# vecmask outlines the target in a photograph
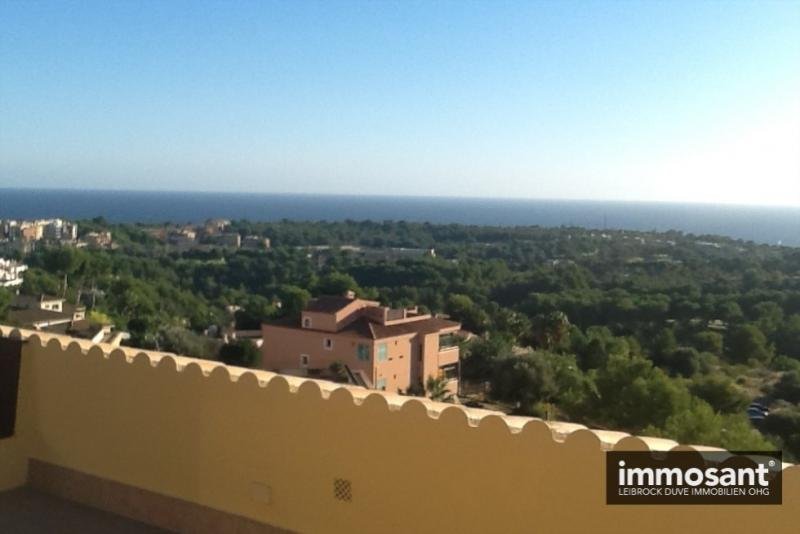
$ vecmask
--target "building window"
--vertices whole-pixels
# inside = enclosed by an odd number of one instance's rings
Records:
[[[377,357],[378,361],[385,361],[387,360],[388,352],[388,348],[386,343],[382,343],[377,346]]]
[[[311,328],[312,326],[312,321],[310,317],[304,317],[303,320],[303,328]]]
[[[440,376],[448,381],[452,380],[456,380],[458,377],[458,364],[450,364],[440,368]]]
[[[386,390],[386,379],[384,378],[379,378],[376,383],[376,389],[382,390]]]
[[[300,357],[300,361],[301,367],[306,368],[309,366],[309,356],[303,353]]]
[[[333,340],[330,338],[325,338],[323,342],[323,345],[326,350],[332,350],[333,348]]]
[[[367,344],[358,344],[357,349],[357,354],[358,360],[363,361],[369,361],[370,358],[369,347]]]

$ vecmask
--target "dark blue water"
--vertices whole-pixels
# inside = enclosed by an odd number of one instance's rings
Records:
[[[210,218],[248,219],[261,221],[288,220],[399,220],[488,225],[529,225],[552,226],[571,225],[592,228],[643,230],[677,230],[697,234],[713,234],[766,243],[800,246],[800,208],[753,207],[691,204],[586,201],[526,200],[315,195],[163,192],[144,192],[0,189],[0,218],[36,218],[57,217],[77,219],[101,216],[116,222],[195,222]]]

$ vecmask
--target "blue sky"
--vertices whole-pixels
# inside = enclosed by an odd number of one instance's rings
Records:
[[[800,2],[465,2],[178,2],[20,2],[0,1],[0,186],[57,187],[644,200],[800,205]]]

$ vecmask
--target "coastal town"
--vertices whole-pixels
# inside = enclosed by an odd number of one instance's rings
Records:
[[[171,250],[181,251],[196,250],[210,250],[214,248],[239,249],[262,251],[270,250],[270,238],[254,235],[247,235],[243,236],[238,232],[231,230],[231,221],[227,219],[209,219],[202,224],[168,225],[149,227],[147,233],[159,241],[168,245]]]
[[[28,220],[0,219],[0,254],[18,253],[26,254],[35,250],[37,246],[50,245],[72,246],[77,248],[108,249],[114,248],[111,231],[90,231],[79,235],[77,222],[56,218]],[[226,219],[210,219],[201,224],[171,225],[155,225],[147,228],[148,234],[176,251],[211,249],[217,247],[233,249],[268,250],[270,246],[270,240],[264,237],[252,235],[241,236],[238,232],[230,231],[231,221]]]

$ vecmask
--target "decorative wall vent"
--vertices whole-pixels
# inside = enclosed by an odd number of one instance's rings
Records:
[[[351,481],[343,479],[335,478],[333,487],[334,491],[334,498],[339,501],[350,502],[352,501],[352,488]]]

